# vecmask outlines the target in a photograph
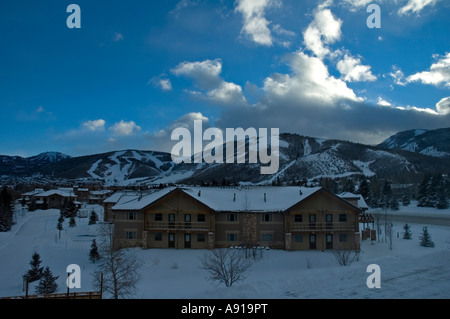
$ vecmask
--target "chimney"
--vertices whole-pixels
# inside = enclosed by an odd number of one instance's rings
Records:
[[[236,200],[236,193],[234,193],[233,200],[234,203]]]
[[[266,202],[266,193],[264,193],[264,202]]]
[[[198,197],[201,197],[201,190],[199,190],[198,195]]]
[[[299,193],[301,197],[302,195],[302,190],[300,188]]]

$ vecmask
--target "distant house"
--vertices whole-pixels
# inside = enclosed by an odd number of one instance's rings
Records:
[[[356,205],[321,188],[285,187],[237,187],[233,188],[183,187],[171,187],[146,193],[124,192],[114,194],[104,201],[105,218],[115,224],[115,247],[120,248],[138,246],[144,248],[193,248],[210,249],[218,247],[243,246],[249,247],[260,246],[289,250],[320,249],[359,249],[359,226],[358,217],[362,210]]]
[[[97,190],[95,191],[91,191],[88,198],[89,204],[97,204],[101,205],[105,199],[109,197],[113,192],[114,191],[108,190]]]
[[[35,198],[37,208],[42,209],[62,209],[69,201],[75,202],[77,198],[75,194],[72,189],[54,189],[35,194],[30,197]]]

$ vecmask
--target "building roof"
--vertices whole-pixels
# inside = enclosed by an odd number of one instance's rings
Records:
[[[368,206],[364,199],[362,195],[348,192],[344,192],[339,195],[338,196],[344,199],[357,199],[358,207],[362,209],[368,209]]]
[[[34,195],[41,197],[48,197],[54,195],[58,195],[64,197],[71,197],[76,198],[77,196],[72,192],[74,191],[69,191],[61,189],[52,189],[54,190],[50,190],[36,194]]]
[[[321,189],[320,187],[311,188],[297,187],[179,187],[178,189],[217,212],[275,212],[283,212]],[[174,187],[170,187],[159,190],[155,190],[151,193],[135,194],[130,193],[126,194],[122,193],[119,199],[112,196],[105,201],[113,202],[113,198],[117,200],[112,208],[114,210],[141,210],[178,188]]]

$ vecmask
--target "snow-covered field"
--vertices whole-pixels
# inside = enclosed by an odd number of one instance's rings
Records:
[[[362,241],[359,260],[348,266],[339,266],[331,251],[301,251],[289,252],[278,250],[263,251],[262,259],[253,264],[246,279],[227,288],[207,280],[207,272],[199,268],[199,258],[206,254],[205,250],[130,249],[131,253],[136,254],[143,263],[140,271],[141,275],[134,298],[139,299],[250,299],[272,299],[343,298],[347,299],[372,298],[397,298],[446,299],[450,297],[450,227],[433,225],[411,224],[413,240],[402,239],[403,223],[394,223],[394,235],[391,251],[388,242],[374,241]],[[0,297],[24,295],[22,276],[29,268],[32,253],[36,251],[40,254],[42,262],[41,266],[49,266],[54,275],[58,275],[58,292],[66,292],[66,269],[69,264],[78,264],[81,268],[81,289],[71,289],[72,293],[93,290],[92,275],[98,265],[90,263],[88,258],[91,242],[95,237],[99,243],[98,229],[100,225],[88,225],[88,218],[77,218],[77,227],[70,228],[66,219],[60,239],[56,228],[59,210],[48,210],[31,212],[16,211],[16,223],[10,232],[0,234]],[[378,264],[381,269],[381,288],[368,289],[366,283],[369,274],[366,267],[371,264]],[[427,226],[435,245],[434,249],[419,246],[419,237],[423,226]],[[101,219],[102,211],[101,206],[90,206],[98,212]],[[36,283],[31,283],[29,293],[33,294]],[[450,218],[450,211],[445,211]],[[416,213],[418,209],[410,209]],[[446,214],[442,210],[438,214]]]

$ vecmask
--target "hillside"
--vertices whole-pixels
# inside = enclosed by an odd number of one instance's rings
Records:
[[[432,146],[424,143],[437,134],[444,136],[436,146],[441,155],[450,147],[444,133],[433,133],[433,131],[415,131],[401,134],[380,146],[372,146],[337,140],[327,140],[291,134],[280,134],[279,169],[275,175],[261,175],[260,164],[248,164],[248,144],[245,164],[174,164],[169,153],[135,150],[125,150],[79,157],[69,157],[62,154],[45,153],[35,157],[28,158],[0,156],[0,174],[5,180],[9,177],[21,178],[34,176],[57,180],[62,179],[76,181],[99,181],[107,186],[118,185],[144,185],[164,183],[199,183],[225,180],[231,183],[269,184],[274,181],[293,182],[318,179],[322,177],[338,178],[358,175],[375,176],[403,182],[417,182],[425,172],[436,173],[448,173],[447,157],[428,155],[427,151],[415,152],[399,149],[398,145],[407,145],[403,141],[412,141],[421,136],[423,141],[422,146],[430,152]],[[390,148],[385,148],[388,144]]]
[[[379,147],[392,150],[396,149],[409,151],[435,157],[450,157],[450,128],[442,128],[444,129],[430,130],[409,130],[398,133],[392,136],[377,146]]]

